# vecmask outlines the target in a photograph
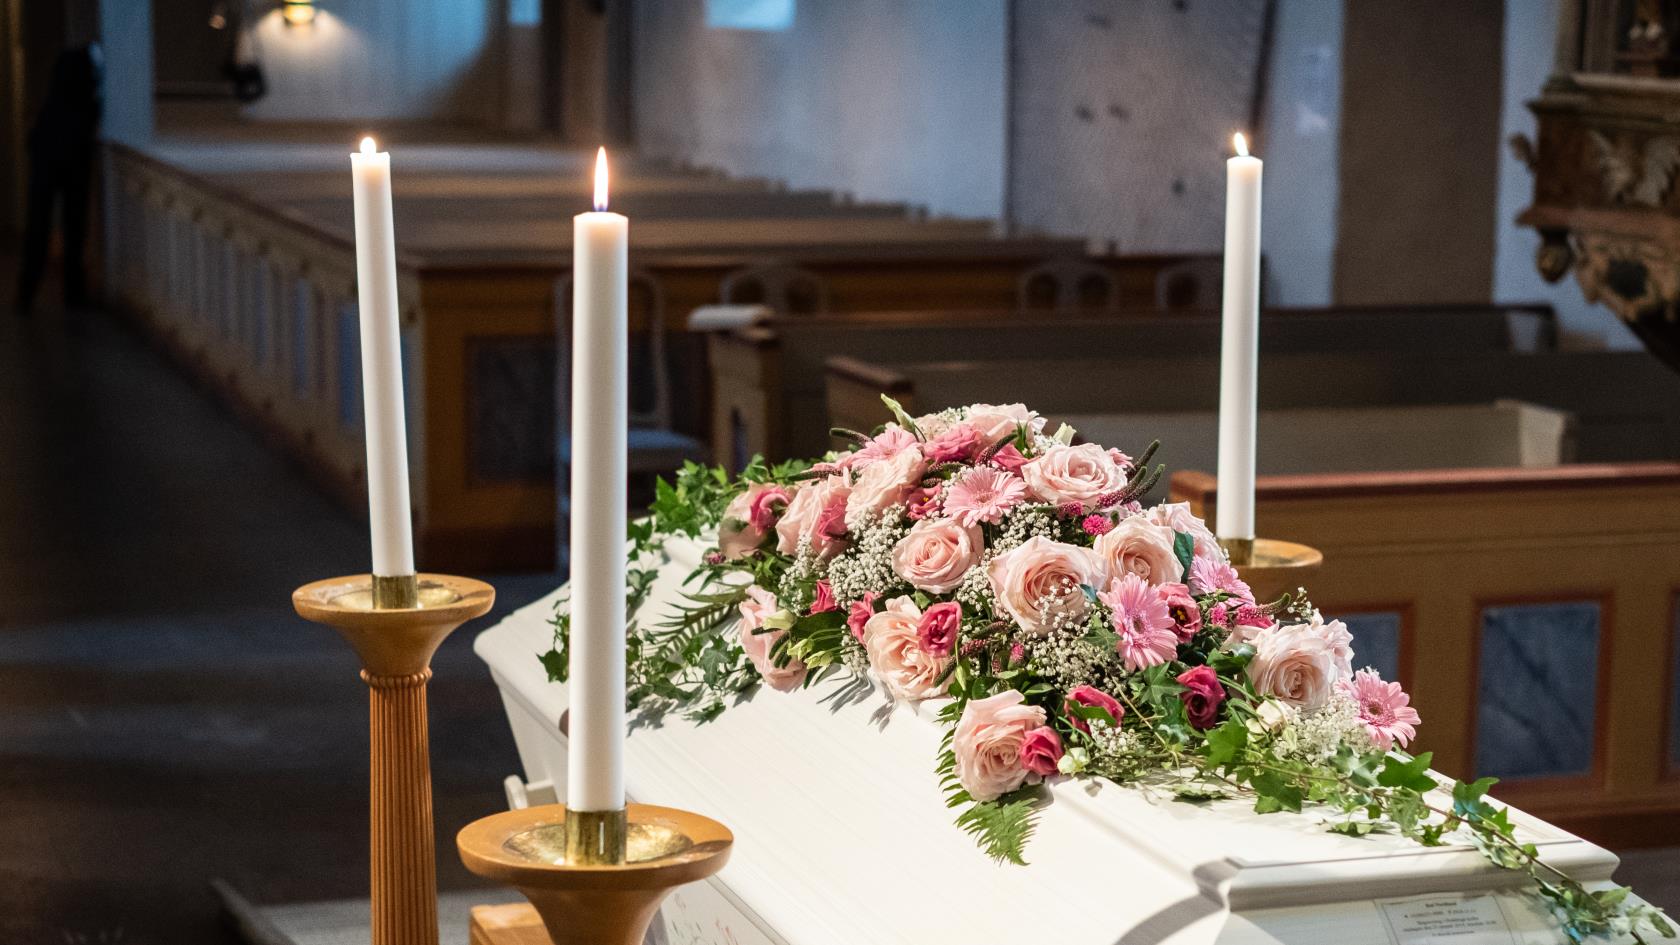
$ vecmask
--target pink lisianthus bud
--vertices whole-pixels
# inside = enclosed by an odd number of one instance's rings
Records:
[[[1083,519],[1081,526],[1085,533],[1094,537],[1099,536],[1109,531],[1114,527],[1114,523],[1107,515],[1099,514],[1092,514]]]
[[[719,551],[715,551],[705,554],[705,562],[710,565],[718,565],[723,563],[726,559],[723,553]]]
[[[829,580],[819,580],[816,585],[814,599],[809,612],[813,614],[838,610],[838,604],[835,598]]]
[[[1176,681],[1187,688],[1179,695],[1185,705],[1188,719],[1194,728],[1205,730],[1214,727],[1217,723],[1222,704],[1226,698],[1226,693],[1215,672],[1210,666],[1202,665],[1190,669],[1176,677]]]
[[[947,656],[955,647],[961,623],[961,606],[955,602],[942,602],[931,605],[923,612],[917,628],[918,640],[924,650],[938,656]]]
[[[792,497],[786,488],[778,485],[770,485],[756,492],[750,500],[748,521],[753,528],[761,533],[771,531]]]
[[[1088,721],[1072,711],[1075,706],[1100,708],[1109,713],[1113,725],[1118,725],[1125,713],[1119,701],[1109,694],[1089,685],[1080,685],[1069,691],[1065,703],[1064,713],[1069,721],[1077,730],[1090,732]]]
[[[1012,442],[993,453],[990,459],[990,463],[1008,472],[1019,473],[1020,469],[1026,464],[1027,460]]]
[[[1020,744],[1020,763],[1026,770],[1042,777],[1057,774],[1058,764],[1063,754],[1063,747],[1060,736],[1050,726],[1040,726],[1026,733]]]
[[[870,618],[874,613],[874,604],[879,596],[877,592],[869,591],[861,599],[851,603],[848,610],[847,626],[857,640],[862,641],[864,637],[864,628]]]

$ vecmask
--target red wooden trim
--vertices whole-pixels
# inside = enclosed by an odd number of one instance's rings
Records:
[[[1664,461],[1649,462],[1573,464],[1551,467],[1486,467],[1276,476],[1257,477],[1256,499],[1287,501],[1323,498],[1350,498],[1395,495],[1425,495],[1449,493],[1480,493],[1652,485],[1680,485],[1680,463]],[[1186,494],[1196,494],[1202,502],[1216,502],[1217,483],[1214,477],[1202,471],[1188,470],[1173,474],[1172,488]]]
[[[1479,778],[1484,774],[1476,769],[1478,722],[1480,710],[1479,687],[1483,643],[1483,614],[1488,607],[1539,604],[1596,602],[1600,609],[1592,730],[1593,743],[1589,771],[1583,775],[1568,775],[1501,778],[1501,794],[1535,791],[1568,791],[1583,790],[1601,792],[1604,786],[1609,702],[1609,674],[1614,632],[1614,596],[1610,591],[1600,590],[1510,597],[1475,598],[1473,614],[1475,646],[1472,651],[1471,674],[1473,689],[1466,711],[1468,762],[1471,774]]]

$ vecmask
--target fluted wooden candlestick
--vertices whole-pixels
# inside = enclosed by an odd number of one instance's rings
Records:
[[[495,596],[491,586],[469,578],[424,574],[419,577],[419,607],[373,610],[372,577],[365,575],[317,581],[293,593],[294,606],[301,617],[336,628],[359,654],[363,665],[361,677],[369,688],[370,773],[371,945],[437,945],[435,854],[426,695],[430,658],[447,635],[464,622],[489,611]]]

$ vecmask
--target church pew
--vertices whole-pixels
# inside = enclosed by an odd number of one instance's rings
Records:
[[[1474,469],[1263,476],[1257,482],[1257,529],[1262,536],[1304,542],[1324,552],[1323,568],[1308,580],[1313,599],[1328,615],[1349,617],[1357,653],[1383,661],[1412,694],[1436,768],[1458,777],[1501,775],[1500,798],[1608,846],[1680,842],[1680,628],[1680,463],[1566,465],[1550,469]],[[1218,483],[1206,473],[1180,472],[1171,478],[1172,495],[1212,521],[1217,515]]]
[[[1391,352],[1268,355],[1260,358],[1260,409],[1489,403],[1512,398],[1573,414],[1576,456],[1585,463],[1680,458],[1680,385],[1662,364],[1643,351],[1599,352],[1469,353],[1456,350],[1437,352]],[[829,362],[827,400],[831,424],[864,430],[889,418],[878,396],[887,391],[913,413],[957,404],[1019,399],[1050,415],[1216,411],[1220,366],[1216,358],[1116,358],[1037,359],[923,363],[864,362],[840,357]]]
[[[899,361],[925,356],[956,360],[1055,357],[1106,350],[1139,356],[1152,351],[1204,358],[1217,356],[1220,327],[1217,315],[1132,310],[1100,315],[1003,311],[855,312],[769,319],[752,327],[708,336],[712,375],[714,452],[720,457],[759,453],[779,458],[815,454],[827,444],[823,372],[826,359],[840,354],[864,360]],[[1295,353],[1453,348],[1466,351],[1542,350],[1555,344],[1555,315],[1546,306],[1462,306],[1454,307],[1311,309],[1269,309],[1262,323],[1262,350]]]
[[[302,459],[305,469],[350,509],[362,505],[364,484],[353,240],[348,228],[335,228],[282,202],[262,199],[262,174],[209,179],[115,143],[106,150],[108,288],[113,301],[233,407]],[[398,261],[417,543],[430,567],[470,570],[541,568],[553,560],[553,453],[540,448],[553,426],[554,292],[571,259],[563,244],[499,237],[520,225],[485,226],[475,242],[412,246],[404,238]],[[864,228],[845,240],[829,235],[804,243],[722,244],[734,226],[720,225],[697,244],[633,249],[633,264],[651,277],[667,314],[718,301],[721,282],[731,273],[769,258],[787,259],[818,274],[829,286],[834,310],[1011,305],[1020,273],[1048,258],[1080,256],[1080,241],[1042,238],[942,238],[885,244]],[[706,434],[708,399],[700,338],[677,331],[669,340],[677,379],[676,422],[685,433]],[[1103,258],[1123,284],[1152,285],[1155,274],[1186,256]],[[633,333],[645,330],[643,300],[633,305]],[[657,220],[632,232],[657,231]]]

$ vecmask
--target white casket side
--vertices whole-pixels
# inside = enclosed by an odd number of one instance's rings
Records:
[[[842,684],[833,681],[787,695],[764,689],[703,725],[674,717],[628,738],[626,780],[633,800],[700,811],[728,825],[738,838],[731,862],[716,879],[677,892],[663,911],[664,934],[671,943],[830,945],[1249,943],[1524,945],[1562,942],[1562,934],[1517,873],[1495,868],[1469,847],[1426,848],[1394,835],[1351,837],[1328,833],[1313,812],[1257,815],[1242,801],[1195,805],[1106,782],[1069,780],[1053,785],[1022,867],[992,862],[952,820],[934,770],[941,734],[930,706],[891,708],[879,693],[849,702],[834,699]],[[502,692],[534,803],[565,783],[566,747],[558,722],[567,705],[566,687],[549,682],[537,656],[552,645],[551,615],[563,589],[511,615],[474,641]],[[1618,860],[1606,850],[1514,810],[1519,832],[1539,845],[1545,860],[1588,884],[1609,882]],[[666,612],[701,552],[694,543],[671,540],[670,558],[646,603],[642,619]]]

